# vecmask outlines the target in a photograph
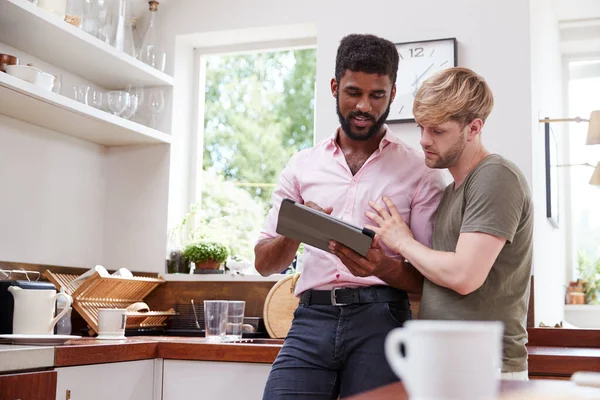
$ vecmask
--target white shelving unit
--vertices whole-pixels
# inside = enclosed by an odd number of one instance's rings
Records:
[[[171,136],[167,134],[105,112],[55,93],[40,88],[28,82],[4,73],[0,73],[0,113],[19,120],[102,145],[109,146],[141,144],[171,143]]]
[[[0,0],[0,41],[84,78],[108,89],[122,89],[128,84],[147,86],[173,86],[172,77],[151,67],[71,25],[25,0]]]

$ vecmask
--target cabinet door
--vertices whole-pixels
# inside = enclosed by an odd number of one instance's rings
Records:
[[[56,391],[57,383],[57,373],[54,371],[45,371],[43,372],[38,372],[17,374],[3,375],[0,376],[0,400],[52,400]]]
[[[67,391],[70,390],[71,400],[152,400],[154,389],[154,360],[137,361],[59,368],[55,368],[58,373],[56,396],[56,400],[65,400]]]
[[[261,399],[266,382],[272,364],[224,362],[164,360],[163,379],[163,400],[199,399],[206,400],[228,400]]]

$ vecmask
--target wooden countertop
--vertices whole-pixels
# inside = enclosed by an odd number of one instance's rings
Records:
[[[257,343],[210,343],[201,337],[139,336],[141,337],[129,337],[122,341],[109,341],[86,338],[70,341],[64,345],[55,347],[55,367],[82,365],[158,358],[188,360],[273,363],[284,340],[268,339],[259,339]],[[600,371],[600,348],[580,348],[529,346],[529,371],[531,376],[542,377],[568,377],[576,370]]]
[[[70,341],[62,346],[56,346],[54,354],[54,367],[60,367],[130,361],[159,358],[181,360],[236,362],[273,363],[284,340],[260,339],[255,343],[211,343],[200,337],[140,336],[142,337],[130,337],[121,341],[108,341],[86,338]],[[548,347],[542,346],[529,346],[529,373],[531,378],[569,379],[573,372],[583,370],[600,372],[600,349],[595,348]]]
[[[99,340],[92,338],[85,338],[68,341],[64,345],[55,347],[55,358],[54,366],[59,367],[140,360],[157,358],[186,360],[273,363],[281,347],[283,340],[273,339],[259,339],[252,343],[209,343],[202,337],[172,337],[168,336],[142,337],[129,337],[123,340]]]
[[[595,388],[578,386],[572,382],[568,381],[536,380],[528,381],[502,381],[500,390],[501,394],[499,400],[537,400],[541,399],[550,400],[557,400],[600,399],[600,389]],[[402,383],[398,382],[345,399],[348,400],[408,400],[409,398]]]

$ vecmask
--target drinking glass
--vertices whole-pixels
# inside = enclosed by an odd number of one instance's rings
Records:
[[[88,105],[90,86],[85,84],[82,84],[74,86],[74,99],[84,104]]]
[[[129,100],[128,104],[126,108],[123,112],[121,116],[126,119],[130,119],[136,112],[138,108],[139,101],[138,100],[138,96],[129,94]]]
[[[240,340],[242,337],[242,330],[244,318],[245,301],[228,301],[227,327],[226,328],[226,340],[231,341]]]
[[[221,342],[225,337],[226,333],[228,306],[228,301],[214,300],[205,300],[204,303],[205,329],[205,336],[208,341],[214,341]]]
[[[93,89],[90,93],[89,100],[89,102],[91,106],[98,109],[103,110],[104,104],[104,94],[102,90],[97,89]]]
[[[129,103],[129,93],[122,91],[109,91],[107,94],[107,103],[109,110],[115,114],[115,115],[120,116],[126,109]]]
[[[164,95],[163,90],[158,89],[151,92],[149,101],[150,103],[151,114],[152,114],[151,126],[153,129],[157,129],[157,125],[156,116],[162,112],[164,108]]]

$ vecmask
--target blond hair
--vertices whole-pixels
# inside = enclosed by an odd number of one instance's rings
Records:
[[[457,67],[444,70],[434,75],[425,81],[418,90],[414,100],[413,111],[416,121],[422,124],[438,125],[448,121],[454,121],[464,125],[469,123],[478,118],[485,122],[493,107],[494,100],[490,89],[485,80],[470,69]]]

